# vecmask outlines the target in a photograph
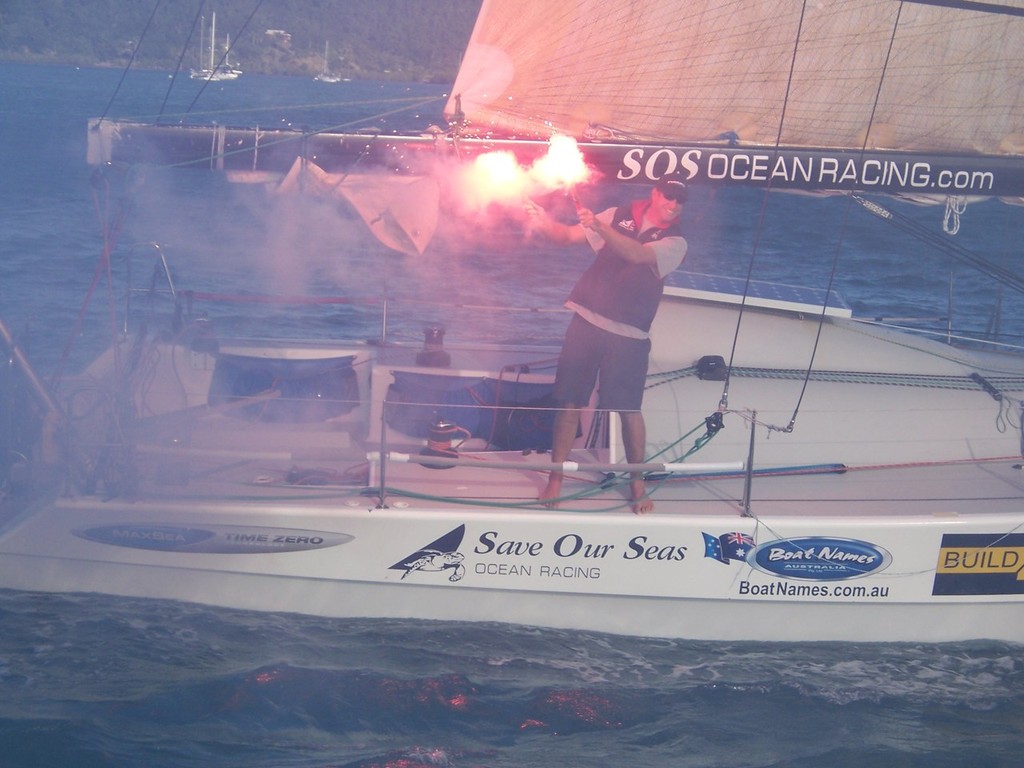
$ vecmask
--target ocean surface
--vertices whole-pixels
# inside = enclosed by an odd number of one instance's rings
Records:
[[[324,619],[89,595],[45,595],[0,591],[0,767],[59,766],[349,767],[480,766],[680,766],[876,768],[1016,768],[1024,764],[1024,647],[999,644],[907,645],[692,643],[496,625]],[[274,196],[258,185],[231,185],[214,173],[159,169],[128,175],[91,169],[85,163],[86,119],[103,115],[178,122],[345,128],[423,127],[441,120],[445,88],[422,84],[344,83],[252,76],[206,87],[167,74],[0,64],[0,313],[44,378],[85,364],[110,338],[109,302],[123,302],[122,281],[130,263],[138,284],[149,280],[157,253],[165,255],[178,290],[389,297],[421,309],[387,329],[389,337],[415,339],[426,323],[441,323],[452,338],[481,333],[492,338],[557,338],[565,319],[556,309],[586,260],[524,239],[518,212],[491,208],[466,221],[442,221],[431,247],[418,258],[391,253],[368,238],[359,221],[333,203]],[[943,208],[886,201],[939,242],[937,249],[881,222],[844,198],[765,197],[757,191],[694,189],[686,210],[688,270],[837,289],[859,316],[924,319],[941,332],[1000,331],[1005,342],[1018,342],[1024,332],[1018,297],[958,265],[965,252],[1011,269],[1021,241],[1024,210],[996,201],[971,202],[955,238],[942,234]],[[284,308],[262,308],[260,319],[298,334],[380,333],[379,317],[356,306],[332,305],[310,322]],[[587,186],[578,195],[595,208],[628,192]],[[115,287],[97,267],[106,246],[111,250]],[[213,322],[245,331],[248,317],[220,314]],[[511,322],[490,306],[521,309]]]

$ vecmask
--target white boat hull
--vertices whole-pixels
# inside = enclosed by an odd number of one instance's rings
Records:
[[[100,592],[137,597],[174,599],[234,608],[340,617],[371,617],[516,623],[636,635],[710,640],[943,642],[979,638],[1019,641],[1024,635],[1018,572],[1024,564],[1019,533],[979,557],[977,547],[943,545],[943,536],[989,542],[1021,519],[1021,513],[984,515],[968,523],[955,517],[851,520],[792,517],[755,520],[736,516],[636,517],[533,512],[512,515],[469,508],[457,512],[416,509],[267,510],[244,505],[213,510],[140,503],[61,503],[14,526],[3,536],[0,579],[6,587],[29,590]],[[785,560],[777,560],[777,573],[709,555],[706,539],[740,532],[792,555],[793,547],[833,547],[837,559],[829,579],[784,577]],[[418,564],[405,569],[393,567],[464,526],[461,543],[450,551],[420,555]],[[200,532],[212,533],[203,551],[176,551],[176,543]],[[878,557],[879,568],[861,561]],[[936,594],[951,588],[964,594]]]
[[[978,370],[1002,387],[1020,387],[1016,360],[973,355],[903,335],[891,337],[840,318],[825,323],[831,353],[862,368],[852,380],[811,381],[795,429],[764,434],[763,425],[788,418],[803,380],[760,374],[734,381],[730,397],[745,409],[723,409],[725,428],[691,459],[737,467],[753,455],[752,474],[723,469],[686,476],[672,470],[648,477],[654,514],[632,515],[623,483],[605,472],[621,460],[613,418],[607,444],[576,447],[558,510],[537,503],[550,463],[547,454],[466,443],[455,466],[439,469],[417,463],[425,442],[383,416],[385,407],[422,408],[394,388],[404,377],[456,376],[470,382],[506,377],[505,387],[551,382],[551,372],[525,369],[537,350],[449,347],[450,366],[417,365],[417,348],[220,342],[218,351],[155,339],[135,408],[142,418],[93,492],[69,492],[11,516],[0,526],[0,586],[25,590],[82,591],[192,601],[234,608],[334,616],[501,622],[695,640],[944,642],[983,639],[1024,642],[1024,481],[1021,476],[1019,421],[1007,420],[1006,402],[969,376]],[[717,408],[723,384],[694,375],[691,365],[704,354],[721,352],[727,331],[678,333],[677,329],[721,328],[725,305],[673,294],[666,298],[658,323],[651,367],[656,382],[645,398],[650,450],[684,452],[696,438],[679,439]],[[339,416],[300,423],[263,418],[264,397],[216,400],[214,368],[230,358],[242,367],[349,360],[358,402]],[[737,351],[738,366],[798,369],[817,324],[787,308],[754,308],[755,342]],[[100,388],[107,365],[102,359],[74,387],[83,422],[103,409],[86,394]],[[898,371],[915,378],[910,385],[860,378],[860,374]],[[319,394],[301,408],[323,405]]]

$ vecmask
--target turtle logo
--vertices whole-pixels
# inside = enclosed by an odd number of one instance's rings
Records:
[[[460,581],[465,574],[464,555],[457,551],[462,542],[465,532],[464,523],[433,542],[414,552],[390,567],[390,569],[403,571],[402,580],[414,572],[438,572],[451,571],[448,579],[451,583]]]

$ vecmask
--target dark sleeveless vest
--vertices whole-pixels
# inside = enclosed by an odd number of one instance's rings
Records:
[[[664,279],[657,276],[650,264],[634,264],[616,255],[606,244],[597,254],[594,262],[582,275],[571,292],[569,300],[612,320],[628,324],[645,332],[649,331],[657,310],[663,290]],[[664,229],[650,228],[641,235],[638,231],[650,201],[642,200],[616,208],[611,225],[619,233],[630,237],[641,243],[648,243],[665,237],[682,235],[679,219]]]

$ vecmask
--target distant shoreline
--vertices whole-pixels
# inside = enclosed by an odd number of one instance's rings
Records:
[[[0,52],[0,63],[21,64],[44,66],[108,69],[123,69],[128,65],[128,61],[91,61],[42,56],[36,54],[12,55],[8,52]],[[390,72],[363,72],[346,78],[355,81],[390,81],[401,82],[410,81],[409,78]],[[276,71],[245,70],[244,74],[289,77],[313,77],[312,73],[296,68],[288,68]],[[150,64],[133,64],[132,69],[141,71],[160,72],[172,72],[174,68],[157,66]],[[417,80],[411,81],[443,85],[451,84],[456,76],[454,72],[447,77]],[[187,75],[191,69],[183,66],[178,72]]]

